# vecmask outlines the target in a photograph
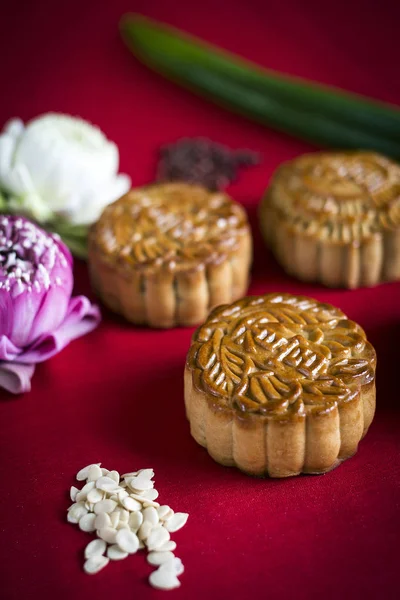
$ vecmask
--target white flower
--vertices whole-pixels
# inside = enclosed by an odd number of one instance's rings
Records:
[[[49,113],[32,120],[25,126],[20,119],[13,119],[7,123],[0,135],[0,190],[7,194],[10,208],[15,211],[24,213],[40,222],[50,221],[60,216],[72,224],[89,224],[97,220],[105,206],[112,202],[127,192],[130,186],[130,178],[126,175],[118,174],[119,154],[117,146],[108,140],[101,131],[84,120],[66,115]]]

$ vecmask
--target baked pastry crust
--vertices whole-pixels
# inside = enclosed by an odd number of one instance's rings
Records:
[[[212,307],[241,298],[247,291],[252,249],[251,235],[245,210],[224,193],[208,191],[204,188],[184,183],[168,183],[134,189],[105,209],[99,220],[92,228],[89,237],[89,266],[94,287],[106,305],[133,323],[165,328],[181,325],[190,326],[203,322]]]
[[[212,312],[205,323],[194,334],[185,369],[185,402],[192,435],[218,463],[229,466],[235,466],[249,474],[259,476],[284,477],[305,473],[319,474],[329,471],[356,452],[359,442],[366,433],[373,419],[375,408],[375,380],[376,354],[360,326],[347,318],[339,309],[306,297],[287,294],[271,294],[264,296],[248,297],[229,305],[219,307]]]
[[[279,167],[260,206],[260,224],[264,237],[287,272],[305,281],[319,281],[328,286],[354,288],[374,285],[381,282],[400,279],[400,166],[381,155],[370,152],[318,153],[303,155]]]

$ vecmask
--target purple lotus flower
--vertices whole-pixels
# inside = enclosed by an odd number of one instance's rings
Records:
[[[48,234],[34,224],[22,218],[14,216],[0,216],[0,386],[13,393],[30,391],[30,382],[36,363],[43,362],[64,348],[70,341],[87,333],[96,327],[100,320],[99,309],[91,304],[85,296],[71,297],[73,285],[72,258],[66,246],[54,235]]]

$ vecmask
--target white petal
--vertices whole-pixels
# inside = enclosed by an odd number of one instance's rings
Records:
[[[69,210],[60,215],[66,217],[72,224],[90,224],[98,220],[105,207],[119,198],[129,191],[131,184],[130,178],[127,175],[121,174],[112,179],[100,189],[92,190],[87,193],[82,195]]]
[[[11,189],[7,186],[8,178],[12,168],[12,160],[16,145],[14,138],[6,133],[0,134],[0,185],[8,191],[15,191]]]
[[[23,133],[25,129],[25,126],[23,122],[20,118],[13,118],[6,122],[4,126],[3,131],[12,137],[16,139],[20,137]]]
[[[119,163],[119,155],[117,146],[108,140],[100,130],[84,120],[65,115],[49,113],[35,119],[25,127],[21,120],[15,119],[9,122],[0,136],[0,186],[13,195],[13,208],[24,212],[40,221],[52,219],[55,214],[62,216],[77,224],[89,224],[97,220],[105,206],[127,192],[130,186],[130,178],[125,175],[117,175]]]
[[[53,211],[75,210],[77,214],[88,206],[103,207],[109,202],[114,200],[128,189],[126,178],[118,179],[117,174],[119,159],[118,149],[115,144],[109,141],[99,129],[82,120],[65,115],[48,114],[31,121],[24,130],[23,122],[17,120],[11,121],[0,136],[0,185],[21,201],[20,197],[24,191],[34,195],[21,202],[25,205],[34,200],[36,205],[31,214],[36,217],[51,218]],[[90,200],[82,206],[83,198]],[[46,210],[42,206],[38,208],[39,198]],[[88,212],[95,212],[92,207]]]
[[[60,209],[73,198],[81,195],[87,190],[98,189],[117,174],[119,160],[118,149],[114,143],[108,141],[101,131],[84,120],[65,115],[48,114],[35,119],[28,124],[24,134],[18,146],[15,158],[16,162],[26,165],[31,175],[38,193],[45,197],[52,209]]]
[[[14,169],[14,159],[18,142],[24,130],[24,123],[19,119],[12,119],[4,127],[3,131],[0,136],[0,186],[10,193],[18,194],[21,190],[13,185],[13,179],[12,172]]]

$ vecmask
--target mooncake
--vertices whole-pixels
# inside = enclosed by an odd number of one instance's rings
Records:
[[[219,464],[236,467],[249,474],[258,476],[285,477],[302,473],[319,474],[329,471],[354,454],[372,422],[375,409],[375,379],[376,355],[362,328],[335,307],[306,297],[283,294],[271,294],[263,296],[248,297],[227,305],[216,308],[194,334],[185,367],[185,404],[192,435]]]
[[[376,153],[359,151],[334,153],[328,152],[303,155],[280,166],[274,175],[260,207],[259,215],[261,228],[265,239],[286,271],[302,280],[323,282],[326,286],[353,288],[376,285],[381,282],[400,279],[400,166],[389,159]]]
[[[210,309],[220,304],[231,302],[243,296],[247,290],[252,250],[251,235],[245,209],[222,192],[211,192],[202,187],[183,183],[165,183],[134,189],[106,208],[89,233],[89,267],[94,287],[106,306],[133,323],[165,328],[177,326],[192,326],[204,321]]]

